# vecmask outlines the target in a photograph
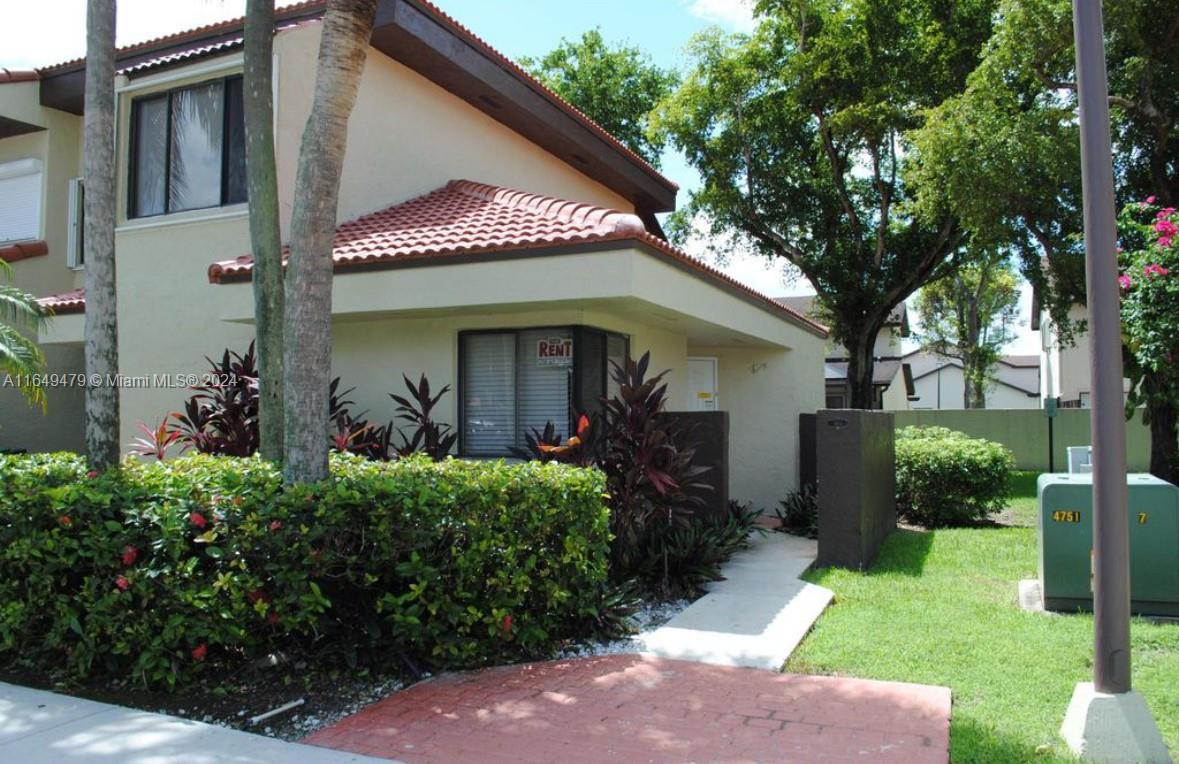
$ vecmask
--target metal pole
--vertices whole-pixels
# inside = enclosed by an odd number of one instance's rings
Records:
[[[1091,421],[1093,456],[1093,533],[1095,640],[1094,683],[1097,691],[1116,695],[1131,690],[1130,645],[1130,588],[1124,402],[1116,254],[1116,232],[1107,82],[1101,0],[1073,0],[1078,99],[1079,103],[1092,393]]]

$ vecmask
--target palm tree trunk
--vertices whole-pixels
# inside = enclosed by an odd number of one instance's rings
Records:
[[[335,231],[340,177],[346,146],[347,125],[356,97],[372,33],[377,0],[329,0],[324,18],[313,103],[303,136],[296,178],[284,317],[284,397],[285,437],[284,480],[289,483],[324,479],[328,473],[328,394],[331,363],[331,293],[333,273],[331,254]]]
[[[91,380],[85,390],[85,437],[91,468],[101,471],[118,465],[120,455],[119,434],[119,389],[112,381],[119,371],[115,247],[115,188],[114,107],[115,0],[87,0],[87,46],[84,105],[84,249],[86,302],[84,338],[86,371]]]
[[[282,462],[284,433],[282,376],[283,360],[283,311],[284,293],[273,124],[273,56],[274,0],[248,0],[245,23],[243,97],[251,244],[254,261],[252,277],[259,379],[259,427],[261,456],[271,461]]]

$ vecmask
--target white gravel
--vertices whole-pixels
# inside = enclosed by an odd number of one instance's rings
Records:
[[[565,648],[557,657],[563,659],[634,653],[642,652],[645,648],[644,636],[666,623],[691,604],[693,600],[687,599],[680,600],[645,602],[632,618],[638,630],[636,633],[622,639],[607,641],[587,641]]]

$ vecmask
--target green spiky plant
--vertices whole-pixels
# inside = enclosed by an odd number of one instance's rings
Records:
[[[44,388],[34,383],[33,376],[45,371],[44,355],[34,341],[27,336],[26,332],[34,332],[47,325],[51,312],[38,303],[35,297],[25,292],[13,283],[14,274],[10,265],[5,260],[0,260],[0,278],[4,279],[0,286],[0,369],[24,395],[29,402],[45,408],[46,402]]]

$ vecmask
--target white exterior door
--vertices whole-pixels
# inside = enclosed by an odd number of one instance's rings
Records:
[[[713,357],[693,357],[687,359],[688,367],[689,400],[688,411],[713,411],[719,409],[718,390],[717,358]]]

